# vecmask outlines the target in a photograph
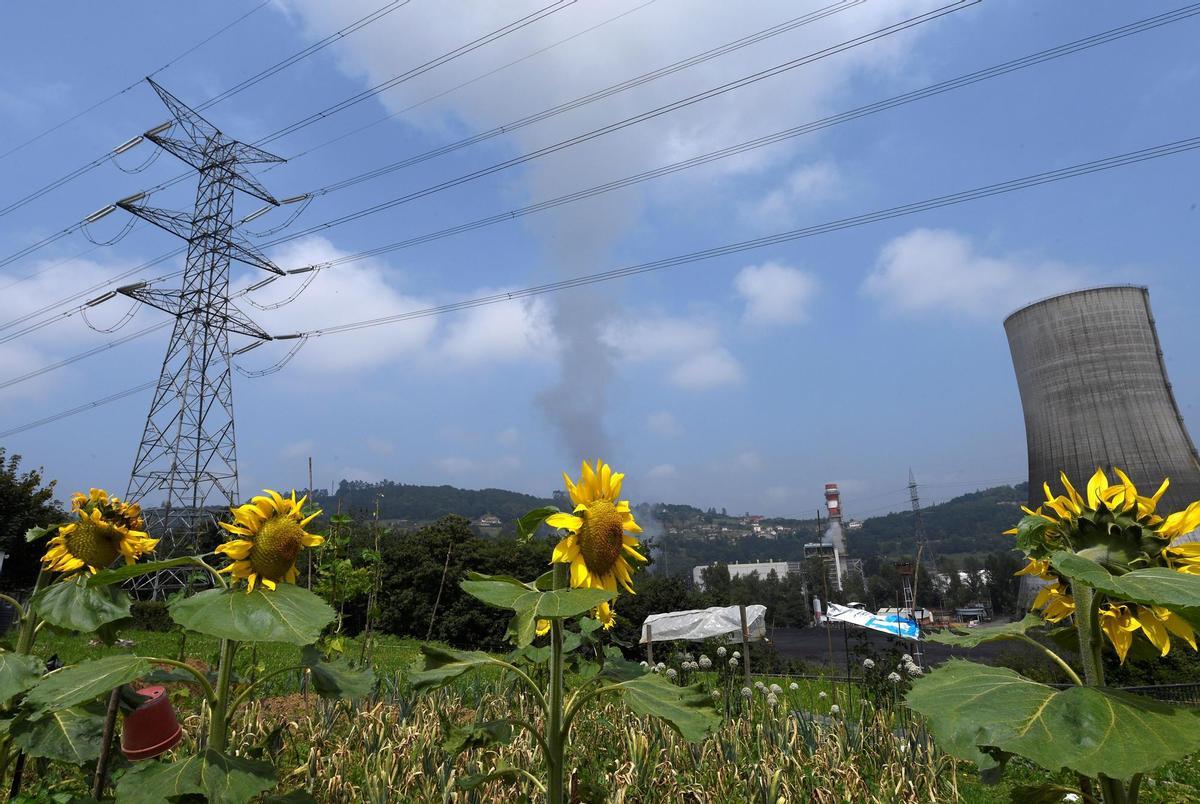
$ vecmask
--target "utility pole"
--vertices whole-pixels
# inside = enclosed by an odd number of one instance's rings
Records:
[[[193,167],[200,175],[194,208],[189,214],[143,206],[144,192],[125,198],[114,205],[179,237],[187,243],[187,258],[180,288],[172,290],[154,288],[143,282],[119,288],[116,292],[167,313],[176,319],[132,471],[126,498],[144,503],[149,531],[160,540],[157,557],[166,558],[200,551],[200,539],[212,531],[215,515],[239,500],[231,374],[230,332],[256,339],[240,353],[272,338],[233,304],[228,294],[230,260],[236,260],[279,276],[285,273],[234,231],[233,204],[236,189],[275,206],[279,203],[243,166],[280,162],[284,159],[230,138],[150,78],[146,79],[173,116],[172,120],[146,132],[143,137]],[[183,585],[184,571],[165,571],[142,578],[134,589],[148,590],[153,599]]]

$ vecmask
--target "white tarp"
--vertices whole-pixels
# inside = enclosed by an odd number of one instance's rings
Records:
[[[920,639],[919,630],[916,622],[910,618],[901,616],[897,613],[887,613],[875,614],[865,610],[843,606],[829,602],[826,616],[829,620],[849,623],[907,639]]]
[[[741,619],[739,606],[729,606],[655,614],[648,616],[643,624],[640,642],[646,644],[648,625],[654,641],[697,640],[726,636],[733,640],[741,640]],[[746,606],[746,620],[750,640],[760,640],[765,638],[766,629],[765,624],[766,607],[758,604]]]

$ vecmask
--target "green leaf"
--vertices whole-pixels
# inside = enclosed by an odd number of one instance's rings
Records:
[[[42,660],[34,656],[5,651],[0,654],[0,705],[6,704],[10,699],[33,686],[42,675],[44,668]]]
[[[1180,613],[1195,626],[1200,625],[1200,576],[1186,574],[1164,567],[1135,570],[1123,575],[1112,575],[1104,566],[1081,555],[1059,550],[1050,556],[1051,564],[1063,574],[1118,599],[1146,605],[1159,605]]]
[[[274,768],[266,762],[239,757],[232,757],[209,750],[202,755],[195,755],[174,763],[150,762],[138,763],[121,778],[116,790],[116,801],[120,804],[159,804],[173,798],[190,795],[204,796],[208,802],[216,804],[242,804],[276,785]]]
[[[518,613],[510,626],[510,633],[515,636],[518,647],[523,647],[532,642],[537,618],[574,617],[616,597],[617,593],[602,589],[541,589],[535,584],[523,583],[515,578],[496,575],[483,575],[478,572],[468,572],[466,581],[459,583],[464,591],[489,605],[507,609]]]
[[[408,677],[414,689],[419,693],[439,687],[466,673],[488,665],[494,665],[498,662],[489,654],[477,651],[460,651],[424,644],[420,648],[424,658],[421,665],[415,667]]]
[[[719,726],[721,718],[714,708],[709,693],[698,684],[682,687],[671,683],[659,675],[644,672],[640,676],[615,686],[621,692],[627,705],[638,714],[657,717],[666,721],[682,736],[689,741],[700,741]]]
[[[349,662],[344,658],[331,662],[325,660],[319,650],[312,646],[305,646],[301,653],[301,663],[309,669],[313,687],[322,698],[342,698],[354,700],[368,696],[374,688],[375,678],[373,671],[369,668],[358,670],[350,666]]]
[[[27,693],[26,702],[36,709],[35,717],[41,717],[45,713],[66,708],[89,701],[121,685],[142,677],[152,669],[149,663],[145,658],[126,655],[117,655],[84,662],[63,668],[47,675]]]
[[[71,631],[91,633],[110,623],[129,618],[131,614],[129,596],[119,589],[103,588],[90,588],[82,577],[52,584],[38,593],[32,602],[33,609],[39,617],[54,626]]]
[[[86,582],[88,586],[97,587],[120,583],[132,578],[154,573],[164,570],[185,566],[199,566],[197,558],[192,556],[188,556],[166,560],[141,562],[112,569],[103,570],[88,578]]]
[[[527,610],[515,613],[510,621],[505,638],[510,640],[520,648],[524,648],[530,645],[536,635],[537,618],[532,610]]]
[[[953,659],[913,683],[905,702],[925,717],[941,748],[959,757],[980,762],[980,748],[992,748],[1026,757],[1047,770],[1057,771],[1064,768],[1086,776],[1104,775],[1123,780],[1200,750],[1200,710],[1168,705],[1135,695],[1112,690],[1076,686],[1061,690],[1034,682],[1009,669]]]
[[[37,541],[58,530],[61,526],[57,524],[46,527],[41,527],[35,526],[28,529],[25,534],[25,539],[27,543],[31,543]]]
[[[102,702],[95,702],[82,706],[76,706],[52,712],[36,721],[21,715],[13,721],[10,727],[10,733],[15,743],[29,756],[57,760],[73,764],[80,764],[98,758],[105,720],[106,704]]]
[[[444,751],[454,756],[467,750],[499,745],[506,745],[512,740],[513,726],[507,720],[492,720],[484,723],[453,727],[442,745]]]
[[[501,760],[494,771],[483,774],[472,774],[459,777],[456,781],[456,787],[461,790],[470,791],[488,782],[506,778],[522,778],[526,775],[522,770],[511,766]]]
[[[459,583],[462,589],[483,602],[501,608],[508,608],[518,612],[528,607],[517,605],[517,601],[534,590],[529,586],[517,579],[506,576],[496,576],[473,572],[467,572],[467,579]]]
[[[600,589],[562,589],[549,592],[537,592],[539,596],[535,610],[536,616],[544,618],[566,618],[582,614],[616,597],[617,592]]]
[[[182,627],[212,636],[242,641],[263,642],[280,642],[303,646],[315,642],[326,625],[335,618],[336,612],[320,597],[294,584],[280,583],[275,590],[258,588],[248,593],[239,589],[212,589],[172,601],[169,608],[172,618]]]
[[[517,522],[517,534],[519,539],[526,541],[532,539],[538,529],[547,517],[560,512],[556,506],[545,506],[533,510],[520,517]]]
[[[972,648],[982,644],[998,641],[1016,639],[1025,634],[1030,629],[1044,625],[1042,618],[1034,614],[1029,614],[1020,621],[992,627],[982,627],[966,631],[956,631],[949,629],[929,632],[923,636],[927,641],[964,648]]]

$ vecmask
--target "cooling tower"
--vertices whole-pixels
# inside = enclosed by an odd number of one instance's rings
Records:
[[[1165,476],[1172,482],[1159,508],[1175,511],[1200,498],[1200,461],[1178,408],[1167,375],[1146,287],[1119,286],[1081,290],[1036,302],[1015,312],[1004,320],[1024,413],[1028,453],[1030,502],[1037,505],[1044,499],[1041,488],[1045,480],[1057,489],[1060,469],[1077,484],[1084,484],[1097,467],[1121,467],[1145,494],[1152,493]]]

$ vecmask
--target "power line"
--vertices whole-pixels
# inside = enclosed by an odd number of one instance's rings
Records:
[[[1200,3],[1185,9],[1134,23],[1029,55],[787,129],[618,179],[510,210],[337,258],[321,265],[336,265],[353,262],[474,230],[627,187],[753,150],[938,95],[1098,46],[1175,21],[1200,14]]]
[[[713,48],[692,56],[521,118],[408,158],[382,166],[331,184],[309,194],[321,195],[348,187],[395,171],[520,129],[613,96],[755,44],[862,4],[865,0],[840,0],[831,5]]]
[[[642,3],[548,45],[432,95],[392,113],[380,117],[371,122],[350,130],[290,156],[288,162],[293,162],[297,159],[400,116],[406,113],[501,72],[626,17],[655,3],[658,0],[647,0]],[[263,173],[274,168],[269,166]]]
[[[52,371],[81,361],[167,327],[173,322],[168,319],[75,355],[19,376],[0,382],[0,390],[43,375]]]
[[[1200,136],[1197,136],[954,193],[859,215],[676,256],[521,289],[408,312],[281,336],[275,339],[312,338],[451,313],[642,274],[891,219],[998,195],[1200,149]],[[93,402],[0,433],[0,439],[153,387],[152,382],[131,388]]]
[[[203,110],[235,95],[319,51],[365,26],[408,4],[412,0],[392,0],[387,4],[341,29],[232,86],[200,105],[198,109]],[[1,208],[1,217],[47,194],[112,159],[140,142],[140,138],[136,137]],[[144,79],[139,79],[121,91],[98,103],[83,112],[2,155],[0,159],[56,129],[87,112],[140,85]],[[266,0],[261,4],[200,44],[205,43],[270,2]],[[152,77],[168,67],[184,55],[196,49],[198,45],[147,76]],[[178,177],[168,184],[179,181]]]
[[[0,154],[1,160],[36,142],[94,110],[106,104],[137,87],[144,79],[140,78],[127,86],[111,94],[69,117],[10,148]],[[272,0],[263,0],[248,11],[219,29],[207,37],[176,56],[149,74],[150,78],[160,73],[229,30],[269,4]],[[106,155],[99,162],[105,161],[110,155]],[[0,210],[0,215],[4,215],[6,210]]]
[[[393,78],[307,117],[256,141],[254,145],[264,145],[285,134],[299,130],[433,69],[460,57],[572,5],[579,0],[556,0],[552,4],[486,35],[470,42]],[[97,159],[0,210],[1,216],[81,175],[142,138],[136,137],[107,154]],[[82,225],[82,220],[38,242],[0,260],[1,268],[78,230]],[[182,173],[159,184],[147,192],[165,189],[189,178],[191,174]]]
[[[543,201],[341,257],[320,265],[338,265],[353,262],[470,231],[647,181],[828,127],[927,98],[1108,43],[1200,14],[1200,2],[1177,10],[1141,20],[902,94],[701,155]],[[147,263],[134,271],[128,271],[65,299],[32,312],[23,317],[0,325],[0,332],[63,304],[86,296],[92,292],[182,252],[177,250]],[[294,273],[313,269],[312,265],[290,271]]]
[[[47,416],[43,418],[0,433],[0,438],[6,438],[37,427],[52,423],[71,416],[87,411],[156,387],[156,381],[151,381],[84,404],[77,407]]]
[[[269,242],[267,246],[276,245],[362,218],[560,151],[735,90],[907,29],[976,4],[981,0],[957,0],[950,4],[877,30],[704,91],[656,108],[492,165],[365,208]]]
[[[517,290],[414,311],[298,333],[314,337],[421,318],[559,291],[637,275],[860,226],[993,196],[1198,149],[1200,140],[1198,136],[1007,181],[837,220],[652,261]]]

